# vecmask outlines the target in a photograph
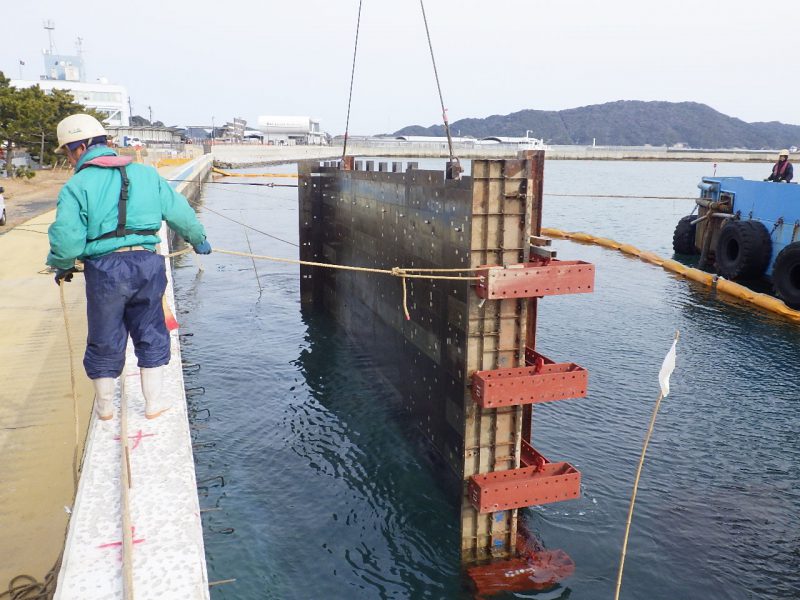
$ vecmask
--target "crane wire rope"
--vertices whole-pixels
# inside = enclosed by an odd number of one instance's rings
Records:
[[[458,165],[458,174],[461,170],[460,164],[458,160],[454,155],[452,138],[442,92],[431,39],[428,22],[424,6],[423,0],[419,0],[424,23],[433,68],[441,107],[443,120],[448,143],[449,153],[449,157],[451,165]]]
[[[352,65],[351,72],[351,77],[348,100],[346,122],[346,126],[343,143],[342,162],[342,166],[344,164],[346,153],[349,130],[349,125],[353,87],[357,53],[358,41],[360,29],[360,24],[362,4],[362,0],[359,0],[357,23],[356,30]]]

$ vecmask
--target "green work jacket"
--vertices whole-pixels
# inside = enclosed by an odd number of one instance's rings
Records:
[[[118,208],[121,185],[121,176],[118,169],[91,165],[81,168],[86,162],[102,156],[117,156],[113,150],[105,146],[94,146],[83,154],[75,167],[76,171],[63,187],[58,198],[56,219],[49,229],[50,250],[46,263],[61,270],[73,267],[75,259],[85,260],[101,256],[127,246],[142,246],[152,251],[161,238],[157,235],[134,234],[103,239],[95,239],[117,228]],[[158,173],[153,167],[132,163],[125,166],[129,184],[126,229],[158,230],[163,220],[192,245],[199,245],[206,237],[205,231],[185,197],[178,193]]]

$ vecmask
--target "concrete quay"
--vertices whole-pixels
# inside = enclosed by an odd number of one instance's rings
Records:
[[[73,361],[71,366],[60,300],[52,275],[43,269],[48,247],[46,232],[56,213],[51,210],[0,236],[0,254],[14,259],[0,262],[0,330],[4,331],[0,352],[0,374],[3,384],[0,394],[0,449],[4,458],[0,467],[0,532],[0,590],[4,590],[13,576],[28,574],[42,582],[63,551],[55,598],[66,599],[122,598],[120,483],[119,409],[113,421],[99,422],[92,415],[93,389],[81,365],[86,329],[84,282],[80,275],[63,288],[72,339]],[[143,419],[143,400],[136,377],[128,378],[128,428],[133,486],[130,511],[134,532],[133,579],[137,598],[209,598],[207,575],[177,332],[172,333],[172,357],[165,380],[165,392],[172,397],[173,408],[155,421]],[[207,155],[163,173],[178,190],[190,197],[197,195],[212,163]],[[74,446],[83,457],[77,496],[73,487],[72,460]],[[125,370],[132,376],[139,372],[130,347]],[[73,412],[70,367],[76,378],[77,412]],[[174,311],[170,266],[167,298]]]

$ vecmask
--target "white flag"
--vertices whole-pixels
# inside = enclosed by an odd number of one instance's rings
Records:
[[[662,364],[658,377],[663,397],[668,396],[670,390],[669,385],[669,380],[671,375],[675,368],[676,362],[676,349],[677,339],[676,337]]]

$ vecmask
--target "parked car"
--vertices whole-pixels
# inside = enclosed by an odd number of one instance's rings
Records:
[[[137,137],[133,137],[128,140],[128,146],[136,148],[141,148],[145,147],[145,143],[139,138]]]

